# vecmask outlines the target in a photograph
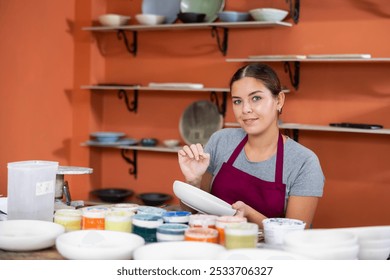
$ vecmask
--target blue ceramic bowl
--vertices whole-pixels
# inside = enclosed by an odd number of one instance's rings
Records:
[[[217,13],[219,18],[221,22],[237,22],[248,21],[250,18],[250,14],[247,12],[226,11],[225,11]]]

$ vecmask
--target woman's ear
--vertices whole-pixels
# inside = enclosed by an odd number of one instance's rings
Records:
[[[284,105],[285,99],[285,93],[282,91],[278,94],[277,99],[277,107],[278,111],[280,111],[281,112]]]

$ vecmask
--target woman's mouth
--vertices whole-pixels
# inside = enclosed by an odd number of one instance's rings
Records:
[[[258,118],[245,118],[247,119],[243,119],[243,123],[246,125],[250,125],[254,123],[254,122],[258,120]]]

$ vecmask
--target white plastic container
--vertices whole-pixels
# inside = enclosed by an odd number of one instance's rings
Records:
[[[31,220],[53,221],[54,210],[55,188],[56,175],[58,168],[58,162],[33,160],[31,161],[24,161],[8,163],[8,204],[7,208],[8,214],[8,220],[26,219]]]

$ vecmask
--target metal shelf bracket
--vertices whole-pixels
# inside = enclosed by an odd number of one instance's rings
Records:
[[[300,78],[300,62],[298,61],[294,61],[294,73],[292,73],[290,65],[290,62],[284,62],[284,71],[289,74],[290,81],[293,86],[296,90],[299,88]]]
[[[121,155],[124,160],[131,165],[130,169],[129,170],[129,174],[134,176],[135,179],[137,179],[137,150],[132,150],[133,155],[133,159],[130,158],[126,156],[126,153],[130,150],[125,149],[121,149]]]
[[[120,99],[124,98],[124,101],[128,110],[128,111],[137,113],[138,103],[138,90],[136,89],[132,90],[134,91],[133,95],[133,99],[130,103],[129,100],[129,99],[127,91],[123,89],[119,89],[118,92],[118,98]]]
[[[136,56],[138,48],[137,31],[132,31],[133,35],[133,43],[130,45],[125,31],[123,30],[118,30],[117,33],[117,37],[120,41],[121,40],[123,39],[125,46],[128,52],[134,56]]]
[[[287,1],[285,2],[290,4],[290,9],[289,7],[290,13],[291,15],[295,24],[297,24],[299,22],[300,12],[300,0],[285,0]]]
[[[211,33],[212,37],[216,37],[217,43],[218,48],[223,55],[224,56],[226,56],[228,47],[228,37],[229,29],[225,27],[220,28],[223,30],[223,38],[221,43],[221,40],[218,28],[215,26],[214,25],[211,29]]]
[[[222,103],[220,104],[219,98],[217,94],[217,92],[213,91],[210,94],[210,100],[215,103],[218,108],[219,113],[220,113],[224,118],[226,114],[227,100],[227,92],[222,92]]]

